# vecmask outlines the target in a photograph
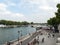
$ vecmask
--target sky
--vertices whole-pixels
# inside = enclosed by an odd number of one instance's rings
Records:
[[[53,13],[57,12],[57,10],[56,6],[59,2],[60,4],[60,0],[0,0],[0,20],[6,20],[19,21],[25,21],[39,23],[46,23],[48,19],[49,19],[55,16],[55,14]]]

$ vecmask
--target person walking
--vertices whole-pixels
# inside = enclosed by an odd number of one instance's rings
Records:
[[[7,45],[10,45],[10,42],[7,42]]]
[[[53,34],[52,36],[54,37],[56,35]]]
[[[28,45],[30,45],[29,42]]]
[[[49,39],[49,34],[48,37]]]
[[[22,41],[21,40],[20,45],[22,45]]]
[[[42,38],[42,44],[44,42],[44,38]]]
[[[52,36],[50,35],[52,34],[48,33],[48,38]]]

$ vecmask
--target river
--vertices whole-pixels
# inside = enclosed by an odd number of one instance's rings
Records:
[[[30,33],[32,33],[36,31],[36,29],[31,27],[32,26],[27,26],[29,27],[22,27],[10,28],[0,28],[0,45],[4,44],[7,40],[8,41],[14,40],[18,38],[18,31],[22,32],[19,34],[19,37],[21,37],[21,34],[24,36]]]

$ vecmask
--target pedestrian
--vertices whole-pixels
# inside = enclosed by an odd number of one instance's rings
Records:
[[[49,39],[49,34],[48,37]]]
[[[50,33],[48,33],[48,38],[51,37]]]
[[[39,44],[39,37],[38,35],[37,43]]]
[[[56,35],[53,34],[52,36],[54,37]]]
[[[49,36],[50,38],[50,33],[48,34]]]
[[[21,44],[22,45],[22,41],[20,42]]]
[[[44,38],[42,38],[42,44],[44,42]]]
[[[43,33],[39,34],[42,35],[43,35]]]
[[[10,45],[10,42],[7,42],[7,45]]]
[[[29,42],[28,45],[30,45]]]
[[[39,37],[38,35],[38,39],[39,41]]]

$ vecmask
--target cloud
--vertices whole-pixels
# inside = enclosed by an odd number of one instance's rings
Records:
[[[0,19],[12,20],[21,21],[25,20],[26,19],[24,15],[25,14],[19,13],[15,13],[8,10],[7,9],[7,5],[3,3],[0,3]]]
[[[9,6],[16,6],[16,3],[15,3],[10,0],[5,0],[5,3]]]
[[[49,5],[47,0],[30,0],[28,1],[32,4],[37,4],[38,5],[37,8],[39,7],[40,9],[47,10],[52,10],[54,8],[50,6]],[[55,0],[54,2],[56,2]]]
[[[0,10],[6,10],[7,6],[8,5],[3,4],[5,3],[0,3]]]
[[[28,2],[32,3],[33,4],[40,4],[40,0],[29,0]]]
[[[13,6],[17,6],[16,5],[15,3],[11,3],[7,5]]]
[[[12,20],[18,21],[22,21],[26,20],[26,16],[25,18],[24,14],[20,13],[14,13],[6,10],[6,11],[1,12],[0,15],[0,19]]]
[[[40,10],[39,9],[43,9],[43,10],[50,10],[53,9],[53,7],[49,5],[48,1],[47,0],[25,0],[25,1],[29,6],[28,6],[28,9],[29,7],[35,8],[36,7],[36,9]],[[25,7],[27,7],[27,5],[26,4],[24,4]],[[56,2],[55,0],[54,2]],[[38,9],[38,8],[40,8]],[[27,2],[28,2],[28,3]],[[34,6],[34,7],[33,7]]]
[[[53,10],[53,7],[47,6],[39,6],[39,8],[47,11],[48,10]]]
[[[2,3],[3,5],[5,5],[5,6],[0,6],[0,19],[10,19],[10,20],[16,20],[17,21],[17,20],[26,21],[27,20],[27,21],[30,21],[30,22],[33,21],[33,22],[41,22],[42,23],[42,22],[47,22],[47,21],[50,18],[56,16],[54,15],[54,12],[56,12],[56,10],[57,8],[56,8],[57,3],[59,3],[60,2],[60,0],[17,0],[17,3],[16,0],[12,1],[12,0],[7,0],[5,3],[7,4]],[[21,12],[20,14],[19,12]],[[14,12],[16,12],[14,13]],[[20,1],[20,2],[19,2]],[[0,3],[1,4],[1,3]],[[9,10],[10,10],[10,11]]]
[[[53,13],[52,14],[50,14],[51,12],[48,13],[47,12],[42,12],[42,13],[34,13],[28,17],[29,21],[32,21],[33,20],[33,22],[45,23],[44,22],[47,23],[47,21],[49,18],[51,18],[55,16]],[[46,13],[47,13],[47,14]]]
[[[40,23],[44,22],[42,23],[47,22],[48,19],[55,16],[54,12],[56,12],[56,8],[57,10],[56,5],[58,2],[57,0],[23,0],[23,4],[22,2],[23,6],[22,8],[25,7],[24,9],[32,9],[27,11],[30,12],[27,17],[28,21],[38,22],[42,22]],[[21,5],[21,4],[20,3],[20,5]]]
[[[8,2],[7,5],[10,6],[16,6],[16,3]]]

